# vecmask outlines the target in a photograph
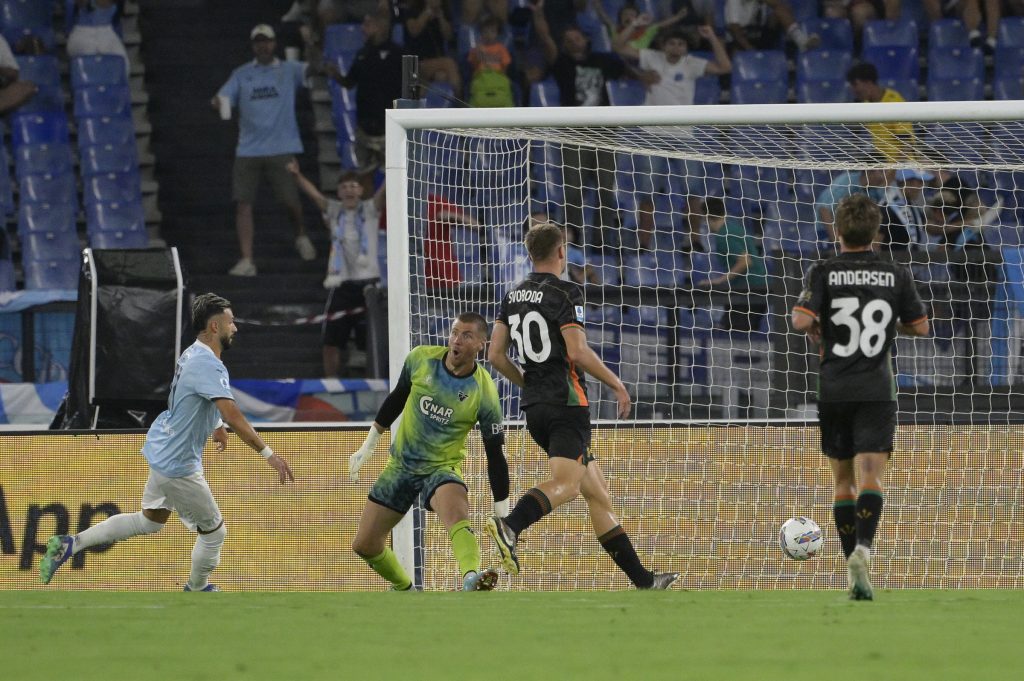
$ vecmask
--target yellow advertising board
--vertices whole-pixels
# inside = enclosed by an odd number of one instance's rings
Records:
[[[831,522],[831,481],[813,427],[623,427],[595,431],[594,450],[607,476],[620,519],[645,563],[661,570],[682,570],[685,588],[844,588],[846,571]],[[900,428],[874,561],[880,588],[1024,587],[1024,428],[924,426]],[[60,434],[0,435],[0,589],[45,589],[177,590],[187,578],[193,537],[173,516],[164,531],[84,552],[59,572],[50,587],[39,586],[36,567],[48,535],[58,532],[77,532],[113,513],[137,511],[148,469],[140,453],[143,433]],[[225,517],[228,535],[214,581],[227,590],[380,590],[386,586],[349,549],[370,484],[385,463],[383,452],[368,463],[358,484],[348,481],[347,458],[363,441],[363,428],[266,432],[265,439],[292,463],[297,482],[281,486],[271,468],[236,439],[224,454],[207,448],[205,472]],[[616,589],[630,586],[595,540],[582,499],[557,510],[522,536],[522,576],[501,583],[512,589]],[[775,542],[779,525],[792,515],[812,516],[823,528],[827,541],[822,555],[803,564],[784,559]],[[422,533],[425,588],[435,590],[454,589],[458,579],[444,530],[429,513]],[[546,475],[545,458],[520,429],[510,429],[507,446],[514,500]],[[482,448],[474,433],[464,470],[471,492],[471,518],[487,562],[494,563],[492,548],[481,529],[491,503]]]

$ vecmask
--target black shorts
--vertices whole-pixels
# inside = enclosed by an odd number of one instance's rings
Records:
[[[579,461],[585,465],[594,458],[590,455],[591,439],[591,428],[589,407],[564,406],[544,404],[535,404],[526,409],[526,421],[527,429],[533,439],[547,454],[549,458],[567,458]]]
[[[896,424],[897,402],[893,401],[884,402],[819,402],[818,410],[822,452],[828,457],[841,460],[852,459],[856,454],[868,452],[892,453],[893,448]]]
[[[349,338],[354,336],[357,348],[364,351],[366,344],[366,316],[365,311],[348,314],[332,321],[324,320],[322,330],[322,345],[343,348],[347,345]],[[363,291],[368,284],[376,282],[376,278],[368,280],[351,280],[342,282],[338,287],[329,290],[324,315],[329,315],[335,312],[364,308],[366,303]]]

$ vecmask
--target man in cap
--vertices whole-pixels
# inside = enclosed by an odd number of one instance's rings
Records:
[[[266,177],[279,201],[285,205],[296,233],[295,246],[303,260],[313,260],[317,255],[303,225],[301,205],[295,183],[287,169],[288,162],[303,151],[295,111],[295,97],[300,88],[306,86],[307,67],[306,63],[280,60],[275,56],[276,36],[272,26],[261,24],[254,27],[249,35],[255,60],[236,68],[210,104],[225,118],[230,117],[231,109],[238,110],[239,136],[233,173],[233,199],[237,202],[236,221],[241,258],[228,274],[239,276],[254,276],[257,271],[253,259],[253,206],[261,177]]]

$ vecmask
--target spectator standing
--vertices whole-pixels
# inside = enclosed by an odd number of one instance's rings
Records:
[[[875,147],[873,156],[894,162],[914,160],[917,156],[912,122],[894,122],[892,123],[873,123],[866,126],[872,137]],[[863,62],[850,67],[846,77],[855,99],[862,102],[891,103],[905,102],[904,98],[895,90],[879,86],[877,68],[871,63]]]
[[[579,27],[571,26],[563,32],[561,50],[552,36],[545,16],[543,0],[539,0],[532,7],[534,15],[534,26],[550,71],[558,85],[561,106],[595,106],[608,104],[606,83],[625,74],[627,69],[620,60],[609,54],[592,52],[588,37]],[[581,230],[585,229],[583,211],[583,191],[585,174],[588,186],[597,186],[600,206],[600,225],[590,235],[583,233],[586,244],[595,246],[614,245],[612,235],[605,235],[605,230],[614,230],[619,224],[615,195],[615,166],[614,153],[608,150],[566,144],[562,146],[563,175],[565,190],[565,223]]]
[[[820,45],[820,37],[816,34],[809,35],[796,23],[791,6],[783,0],[726,0],[724,10],[725,23],[736,50],[775,49],[778,45],[780,28],[787,40],[792,41],[800,51],[814,49]]]
[[[365,287],[380,281],[378,254],[378,226],[384,199],[384,184],[380,187],[372,199],[363,200],[363,187],[358,176],[351,172],[342,174],[337,185],[337,199],[328,199],[302,174],[297,161],[292,161],[288,166],[300,190],[313,201],[322,215],[325,226],[331,234],[332,242],[324,286],[328,291],[322,335],[324,376],[330,378],[338,377],[343,367],[349,365],[348,344],[351,337],[359,351],[365,351],[366,341]],[[332,314],[346,312],[338,319],[329,319]]]
[[[449,49],[455,35],[452,23],[451,9],[446,0],[406,0],[400,5],[405,33],[405,53],[416,55],[420,58],[420,73],[423,80],[434,82],[445,82],[450,84],[456,97],[461,97],[462,81],[458,65],[450,55]]]
[[[401,97],[402,65],[402,50],[390,40],[390,18],[386,12],[380,11],[365,16],[362,25],[365,43],[356,55],[352,65],[347,74],[342,74],[335,64],[327,64],[327,74],[344,87],[350,89],[356,87],[356,132],[355,149],[359,173],[365,186],[372,186],[373,173],[384,167],[385,137],[385,111],[392,106],[393,101]]]
[[[960,18],[968,31],[971,47],[983,49],[986,54],[994,54],[997,43],[998,27],[1002,14],[1002,0],[923,0],[922,4],[929,21],[933,21],[944,18]],[[986,34],[983,38],[980,28],[982,20],[982,5],[984,12]]]
[[[711,235],[711,255],[719,260],[719,269],[726,272],[698,284],[702,288],[729,291],[729,296],[727,316],[723,319],[726,330],[741,331],[754,331],[760,326],[760,317],[767,312],[765,295],[767,288],[767,273],[761,248],[754,236],[749,234],[741,221],[727,216],[724,201],[718,197],[708,197],[705,202],[707,225]]]
[[[590,0],[601,21],[606,25],[613,43],[621,43],[638,50],[649,48],[661,30],[674,25],[695,14],[688,3],[679,8],[673,15],[662,21],[655,22],[649,14],[640,12],[632,2],[623,5],[619,10],[617,23],[613,22],[600,0]]]
[[[612,45],[623,58],[640,60],[641,80],[648,86],[644,105],[692,105],[694,101],[696,80],[706,75],[722,75],[731,72],[731,61],[723,45],[710,26],[700,26],[698,34],[712,45],[715,59],[711,61],[689,54],[689,45],[683,32],[675,28],[663,38],[660,49],[637,49],[624,41],[624,37],[620,35]]]
[[[38,89],[34,83],[20,80],[20,68],[7,41],[0,34],[0,114],[8,113],[25,103],[35,95]]]
[[[76,0],[73,6],[72,29],[67,38],[67,52],[70,57],[94,54],[106,54],[122,56],[128,65],[128,56],[124,45],[119,35],[121,16],[123,12],[124,0]]]
[[[480,43],[469,52],[468,61],[474,72],[470,85],[470,105],[474,107],[514,107],[514,102],[511,84],[507,71],[511,63],[511,56],[507,48],[500,40],[502,22],[493,16],[480,23]]]
[[[317,256],[303,226],[301,205],[295,183],[287,169],[288,162],[303,151],[295,111],[295,101],[298,90],[306,84],[307,66],[304,62],[280,61],[275,55],[275,32],[269,25],[261,24],[253,28],[250,35],[254,60],[234,70],[210,104],[223,115],[233,108],[238,110],[239,136],[233,174],[233,197],[236,202],[236,222],[241,258],[228,273],[237,276],[255,276],[257,272],[253,259],[253,244],[254,230],[253,206],[260,178],[266,176],[277,197],[286,207],[296,233],[295,247],[303,260],[311,261]]]

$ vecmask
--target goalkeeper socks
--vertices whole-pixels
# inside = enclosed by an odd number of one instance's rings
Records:
[[[833,516],[841,543],[844,556],[848,559],[857,545],[857,531],[856,500],[852,497],[836,497],[833,506]]]
[[[459,565],[460,573],[463,577],[471,571],[479,572],[481,565],[480,549],[474,533],[468,520],[464,520],[454,524],[448,531],[453,553]]]
[[[87,548],[98,545],[108,544],[142,534],[150,534],[158,532],[163,528],[163,524],[150,520],[141,512],[116,514],[85,530],[75,536],[73,552],[77,553]]]
[[[628,536],[621,526],[617,526],[597,538],[602,546],[618,566],[629,578],[637,588],[650,588],[653,584],[653,573],[644,568]]]
[[[552,511],[552,505],[547,496],[539,488],[532,488],[525,493],[505,520],[505,524],[518,535],[523,531]]]
[[[856,535],[858,544],[871,547],[877,530],[884,502],[884,498],[880,489],[863,489],[857,499],[856,506]]]
[[[387,581],[391,583],[397,590],[408,590],[412,585],[412,581],[408,576],[402,567],[393,551],[388,547],[380,554],[373,557],[361,556],[366,563],[378,574]]]

